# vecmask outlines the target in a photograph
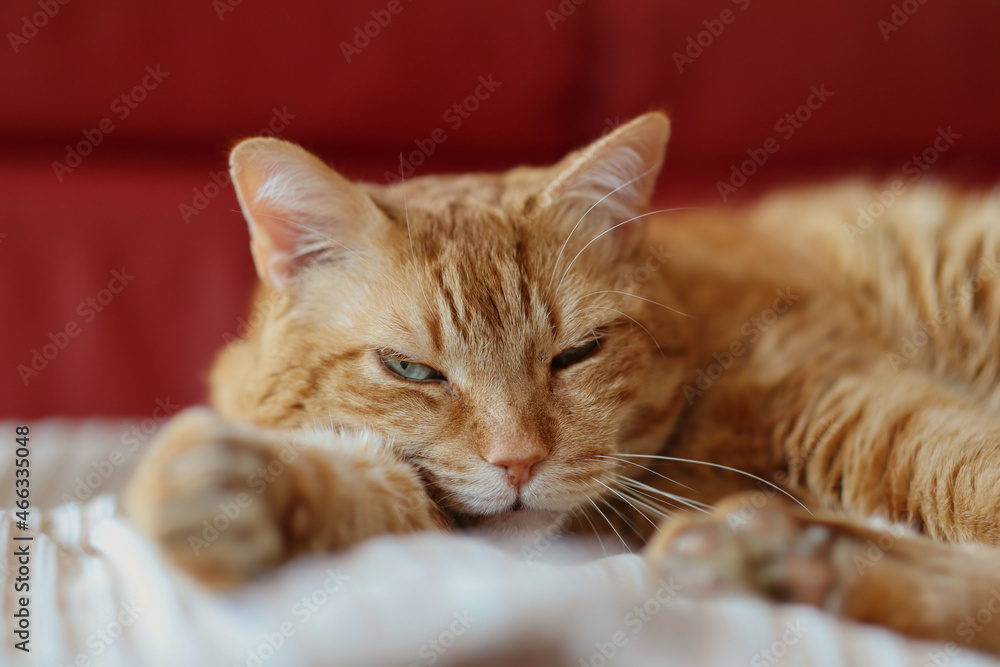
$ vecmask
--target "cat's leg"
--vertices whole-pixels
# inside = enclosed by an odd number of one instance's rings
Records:
[[[892,523],[901,523],[938,540],[953,542],[976,542],[1000,546],[1000,419],[940,378],[918,371],[896,373],[886,367],[876,367],[870,372],[815,379],[812,386],[796,386],[797,398],[784,404],[785,418],[776,418],[774,441],[780,444],[785,458],[786,486],[813,506],[835,510],[857,519],[880,518]]]
[[[336,550],[382,533],[399,533],[444,527],[443,519],[414,469],[392,456],[377,436],[361,434],[268,431],[222,419],[208,409],[192,409],[174,418],[143,461],[126,488],[123,499],[124,514],[143,532],[159,544],[171,561],[206,583],[222,586],[242,581],[303,553]]]
[[[771,500],[766,505],[742,495],[723,502],[711,517],[668,524],[649,544],[646,553],[653,567],[665,567],[685,591],[695,595],[728,591],[756,593],[777,601],[811,604],[849,619],[882,625],[918,638],[953,642],[958,650],[965,647],[1000,654],[1000,549],[989,547],[962,547],[937,543],[900,528],[882,530],[834,519],[817,519],[792,506]]]

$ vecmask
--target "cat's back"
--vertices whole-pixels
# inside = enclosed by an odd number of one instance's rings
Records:
[[[830,300],[849,299],[862,325],[882,338],[883,360],[890,371],[924,370],[973,384],[989,402],[1000,405],[998,357],[1000,350],[1000,190],[970,190],[937,183],[909,183],[899,180],[878,184],[858,180],[776,194],[762,201],[749,214],[748,223],[776,246],[782,246],[801,263],[810,264],[827,284],[825,295]],[[824,285],[815,286],[823,297]]]
[[[795,307],[773,327],[775,354],[807,361],[822,345],[830,357],[850,349],[868,348],[859,358],[886,366],[887,372],[926,371],[974,385],[983,399],[1000,408],[1000,211],[1000,190],[968,190],[932,182],[882,184],[856,179],[824,185],[777,191],[751,206],[663,214],[650,225],[650,243],[671,254],[668,279],[689,313],[703,323],[707,354],[742,338],[746,324],[773,306],[776,295],[790,294]],[[801,354],[794,355],[788,341],[801,341]]]

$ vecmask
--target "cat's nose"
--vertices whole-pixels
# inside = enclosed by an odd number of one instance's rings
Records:
[[[488,453],[484,458],[490,463],[505,470],[508,480],[514,487],[519,489],[530,480],[534,465],[546,458],[548,452],[540,448],[520,449],[516,450],[504,449]]]

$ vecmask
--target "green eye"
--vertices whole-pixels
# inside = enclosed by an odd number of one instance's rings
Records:
[[[380,357],[384,366],[392,372],[401,377],[409,380],[422,381],[444,380],[445,376],[431,367],[411,361],[395,353],[382,353]]]
[[[552,366],[554,370],[559,370],[580,362],[592,355],[598,348],[598,339],[595,338],[580,345],[567,349],[553,359]]]

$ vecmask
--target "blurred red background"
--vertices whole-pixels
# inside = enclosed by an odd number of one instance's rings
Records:
[[[991,0],[807,3],[790,0],[714,0],[710,2],[571,0],[485,2],[391,0],[267,3],[201,0],[160,5],[112,0],[8,0],[0,6],[0,27],[6,34],[0,57],[0,313],[2,416],[29,418],[52,414],[152,414],[158,402],[182,405],[204,401],[205,376],[215,350],[241,328],[254,278],[246,231],[224,172],[227,149],[238,139],[268,127],[322,155],[349,177],[379,180],[398,168],[400,152],[412,158],[415,174],[466,169],[503,169],[521,162],[548,162],[639,112],[662,107],[673,117],[673,135],[659,198],[676,204],[721,204],[717,183],[773,137],[779,147],[728,200],[743,202],[775,184],[859,172],[898,176],[910,156],[931,147],[941,127],[960,135],[933,166],[933,174],[992,183],[1000,171],[999,5]],[[826,90],[830,97],[804,112],[811,90]]]

